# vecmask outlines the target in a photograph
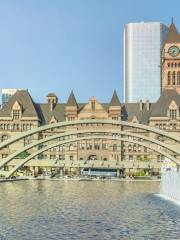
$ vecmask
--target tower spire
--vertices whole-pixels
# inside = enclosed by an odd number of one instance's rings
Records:
[[[78,107],[78,105],[76,99],[74,95],[73,90],[72,90],[69,97],[67,102],[67,106],[74,106]]]
[[[121,106],[119,99],[117,95],[116,90],[114,90],[114,92],[110,102],[110,106]]]
[[[172,15],[171,24],[174,24],[174,19]]]

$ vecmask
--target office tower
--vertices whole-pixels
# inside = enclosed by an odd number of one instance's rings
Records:
[[[151,102],[155,102],[160,97],[161,89],[161,51],[163,44],[168,32],[168,27],[163,24],[159,22],[142,22],[138,23],[130,23],[126,25],[124,33],[124,92],[125,102],[136,102],[141,100],[144,101],[148,100]]]
[[[20,89],[2,89],[2,108],[9,100],[17,91],[18,90]]]

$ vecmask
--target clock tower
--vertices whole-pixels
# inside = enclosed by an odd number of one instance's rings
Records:
[[[163,91],[167,89],[175,89],[180,95],[180,35],[177,30],[175,25],[172,21],[162,50],[162,76],[161,91]]]

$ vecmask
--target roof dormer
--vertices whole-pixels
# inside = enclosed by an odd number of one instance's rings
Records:
[[[50,120],[50,124],[57,123],[58,122],[56,118],[54,117],[56,116],[52,116]]]
[[[22,108],[21,104],[17,101],[16,100],[14,104],[13,104],[11,113],[12,119],[17,120],[21,118],[22,114]]]
[[[139,123],[139,122],[136,116],[134,115],[132,119],[132,123]]]
[[[168,116],[171,120],[175,120],[177,117],[178,115],[179,117],[179,108],[175,101],[173,100],[172,100],[169,106],[167,114]]]

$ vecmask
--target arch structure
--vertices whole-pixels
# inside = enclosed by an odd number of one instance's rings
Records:
[[[0,150],[5,148],[9,149],[13,149],[9,155],[6,158],[0,159],[0,171],[8,165],[11,165],[11,169],[4,171],[4,175],[8,178],[12,176],[16,171],[32,160],[37,160],[40,155],[60,146],[62,147],[70,144],[69,151],[73,152],[74,148],[72,144],[76,143],[81,145],[81,142],[102,141],[110,141],[112,150],[110,151],[116,151],[117,154],[121,155],[122,147],[127,143],[146,148],[160,155],[164,156],[175,163],[179,168],[180,162],[180,136],[175,136],[170,133],[154,128],[145,125],[127,122],[92,119],[90,120],[82,120],[67,122],[61,122],[44,126],[19,134],[15,137],[6,140],[0,144]],[[69,164],[69,166],[78,162],[78,166],[83,166],[83,161],[71,159],[66,161],[58,161],[57,167],[62,167]],[[96,152],[101,151],[98,144],[95,143],[95,149],[86,149],[89,155],[96,155]],[[121,168],[124,162],[117,158],[115,162],[111,161],[110,165],[118,165],[117,162],[121,161]],[[30,136],[33,140],[26,145],[25,142]],[[23,157],[18,161],[13,161],[16,159],[24,153]],[[53,165],[58,159],[52,159]],[[76,144],[75,148],[79,149]],[[104,157],[105,160],[108,157]]]

